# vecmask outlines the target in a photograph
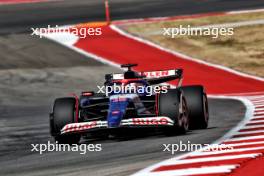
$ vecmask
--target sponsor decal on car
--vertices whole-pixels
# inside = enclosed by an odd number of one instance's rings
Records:
[[[168,76],[169,75],[169,71],[165,70],[167,71],[161,71],[147,72],[143,72],[142,74],[148,78],[152,78],[164,76]]]
[[[163,125],[169,126],[173,125],[173,121],[170,118],[166,117],[149,117],[145,118],[134,118],[122,120],[121,126],[131,126],[152,125],[158,125],[156,126]],[[107,128],[107,121],[94,121],[90,122],[74,123],[65,125],[61,131],[61,134],[69,133],[74,132],[78,132],[88,130],[94,128]],[[112,112],[116,113],[119,111],[114,111]]]
[[[174,70],[161,70],[159,71],[155,71],[145,72],[141,72],[141,75],[143,75],[147,77],[148,78],[158,78],[163,77],[176,75],[176,71]]]
[[[168,125],[169,123],[168,119],[166,118],[158,118],[160,119],[154,118],[136,118],[132,119],[133,126],[134,125]]]
[[[61,133],[73,132],[74,131],[80,131],[89,129],[94,128],[98,126],[97,121],[92,121],[94,122],[77,123],[69,124],[64,127],[61,131]]]
[[[159,71],[150,71],[142,72],[138,72],[139,75],[144,76],[147,78],[158,78],[168,76],[172,76],[177,74],[176,71],[177,70],[161,70]],[[113,80],[119,80],[124,79],[124,74],[115,73],[117,74],[112,74]]]

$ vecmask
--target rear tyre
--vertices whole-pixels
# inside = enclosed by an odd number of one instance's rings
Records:
[[[185,98],[182,93],[179,89],[169,89],[167,93],[163,93],[159,95],[159,115],[164,116],[171,118],[174,122],[174,126],[171,128],[167,128],[164,132],[168,135],[181,134],[185,134],[188,130],[189,125],[189,121],[187,105]]]
[[[59,98],[55,100],[53,108],[53,112],[50,117],[50,125],[51,135],[54,136],[55,140],[59,143],[70,144],[74,144],[78,143],[80,139],[80,135],[76,134],[61,135],[60,132],[62,128],[66,125],[70,123],[74,123],[75,121],[75,106],[76,102],[75,98],[69,97],[65,97],[67,98]]]
[[[182,87],[183,92],[187,102],[187,104],[189,111],[190,129],[206,129],[208,126],[209,116],[208,103],[207,96],[203,87],[204,86],[197,85],[195,86],[188,86]]]

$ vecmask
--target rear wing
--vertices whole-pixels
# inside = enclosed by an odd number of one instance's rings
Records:
[[[150,71],[138,72],[138,74],[144,78],[148,79],[149,78],[158,78],[170,76],[177,76],[177,78],[181,78],[182,76],[183,70],[181,69],[175,69],[173,70],[164,70],[154,71]],[[113,73],[115,74],[110,74],[112,81],[113,80],[119,80],[124,79],[124,74],[122,73]]]
[[[183,75],[183,69],[173,69],[169,70],[164,70],[152,71],[148,71],[138,72],[139,76],[142,76],[142,79],[144,79],[150,83],[151,85],[154,84],[158,84],[169,81],[177,79],[179,79],[179,84],[177,85],[180,85],[182,81]],[[122,73],[116,73],[112,74],[109,74],[105,75],[105,79],[109,81],[110,80],[120,80],[124,79],[124,74]]]

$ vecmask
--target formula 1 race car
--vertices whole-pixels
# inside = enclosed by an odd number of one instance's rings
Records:
[[[209,119],[207,95],[202,85],[186,86],[181,86],[183,75],[183,69],[177,69],[157,71],[134,72],[131,68],[138,65],[134,64],[123,64],[121,67],[128,70],[121,74],[106,74],[105,77],[104,89],[97,92],[89,91],[84,92],[79,96],[60,98],[56,99],[54,103],[52,112],[50,114],[50,131],[52,136],[60,143],[70,143],[68,144],[78,143],[82,135],[86,135],[90,133],[103,133],[108,135],[114,130],[132,128],[153,127],[163,129],[165,133],[172,134],[185,133],[189,129],[203,129],[207,128]],[[163,84],[173,80],[178,80],[176,88],[172,88],[169,84]]]

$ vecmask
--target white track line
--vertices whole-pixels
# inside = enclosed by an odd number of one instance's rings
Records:
[[[264,125],[253,125],[255,126],[251,125],[253,126],[245,126],[242,128],[238,130],[245,130],[257,128],[264,127]]]
[[[261,153],[253,153],[251,154],[247,154],[235,155],[225,156],[209,157],[204,158],[190,159],[174,160],[175,161],[171,160],[171,161],[166,163],[166,165],[170,165],[185,164],[199,163],[206,162],[221,161],[233,159],[248,158],[254,158],[261,155]]]
[[[264,145],[263,147],[259,147],[243,148],[233,149],[227,150],[223,150],[208,152],[203,152],[191,154],[190,156],[202,156],[207,155],[222,154],[226,154],[236,152],[242,152],[249,151],[258,150],[262,150],[264,149]],[[262,153],[257,153],[260,154]]]
[[[255,108],[255,111],[262,112],[264,113],[264,109],[262,108]]]
[[[247,124],[247,125],[256,123],[256,126],[258,122],[259,123],[264,123],[264,120],[259,120],[257,121],[251,121],[248,123]],[[263,124],[262,125],[264,126]]]
[[[264,114],[263,116],[253,116],[252,119],[255,119],[264,118]]]
[[[253,99],[251,100],[264,100],[264,96],[258,96]]]
[[[256,101],[260,101],[264,100],[263,98],[259,99],[255,99],[257,98],[253,99],[248,99],[252,101],[252,102]],[[264,103],[263,102],[263,104],[264,104]]]
[[[245,137],[233,138],[229,139],[226,141],[225,142],[237,141],[246,140],[259,139],[263,139],[264,142],[264,135],[259,135],[261,136],[255,136]]]
[[[177,176],[190,175],[207,174],[227,173],[228,173],[232,172],[230,171],[232,170],[239,166],[240,165],[226,165],[224,166],[207,166],[200,168],[199,168],[179,169],[170,171],[155,172],[143,173],[138,173],[132,176],[168,176]]]
[[[264,99],[262,98],[260,99],[249,99],[254,103],[256,101],[263,101]],[[264,103],[263,102],[263,104],[264,104]]]
[[[260,99],[264,99],[264,95],[263,97],[264,92],[260,92],[260,95],[257,95],[249,97],[250,100],[257,99],[255,100]],[[261,96],[261,94],[262,94],[262,95]]]
[[[262,115],[263,114],[264,116],[264,112],[260,111],[262,112],[254,112],[254,115]]]
[[[226,13],[228,14],[236,14],[249,13],[262,12],[264,11],[264,9],[254,9],[250,10],[244,10],[232,11]]]
[[[239,135],[250,134],[259,133],[263,132],[264,134],[264,130],[255,130],[253,131],[249,131],[241,132],[237,132],[233,135]]]
[[[264,100],[250,100],[254,103],[263,103],[264,105]]]
[[[255,110],[257,111],[253,113],[256,115],[263,114],[264,116],[264,111],[259,111]]]
[[[260,99],[256,99],[250,100],[254,103],[258,101],[264,101],[264,99],[262,98]],[[264,104],[264,103],[263,102],[263,104]]]
[[[259,99],[254,98],[254,99],[247,98],[249,99],[249,100],[253,102],[254,101],[259,101],[263,100],[263,98]]]
[[[228,144],[228,146],[235,147],[249,145],[255,145],[264,144],[264,139],[263,141],[255,142],[245,142],[232,144]]]
[[[264,105],[264,103],[255,103],[253,104],[258,106],[259,105]]]

